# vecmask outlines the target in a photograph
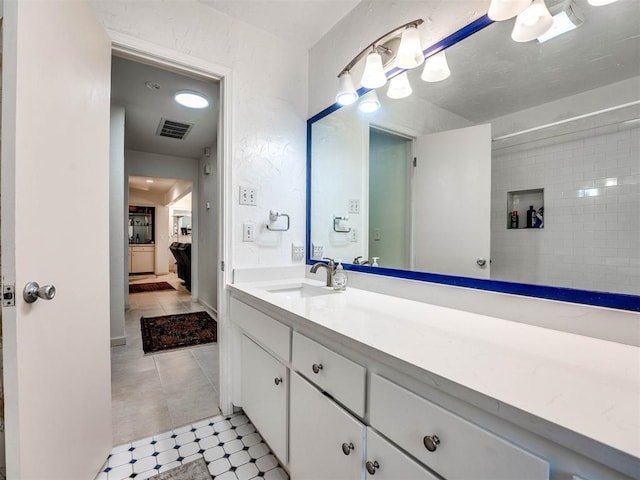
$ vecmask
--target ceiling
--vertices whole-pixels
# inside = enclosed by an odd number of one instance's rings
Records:
[[[122,58],[113,56],[112,61],[112,103],[125,106],[125,148],[140,151],[166,155],[198,159],[202,157],[205,147],[215,147],[217,135],[219,110],[219,84],[212,81],[204,81]],[[186,108],[176,103],[173,98],[176,92],[183,89],[194,90],[204,94],[209,100],[210,104],[207,108],[199,110]],[[170,120],[193,125],[184,139],[166,138],[157,135],[158,127],[162,119]],[[146,82],[152,82],[158,85],[160,89],[149,89]]]
[[[513,21],[497,22],[448,49],[447,58],[452,74],[443,82],[430,83],[420,80],[421,69],[410,72],[411,84],[416,94],[425,100],[474,122],[485,122],[521,110],[640,75],[640,2],[636,0],[624,0],[602,7],[591,7],[586,0],[573,0],[586,21],[579,28],[541,44],[536,41],[516,43],[510,37]],[[550,8],[559,1],[546,0]]]
[[[356,6],[362,0],[214,0],[198,0],[202,3],[224,13],[268,32],[284,40],[302,47],[307,50],[316,44],[333,26]]]

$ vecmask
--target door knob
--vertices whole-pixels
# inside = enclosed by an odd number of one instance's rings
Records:
[[[52,285],[47,285],[40,287],[38,283],[34,281],[31,281],[26,284],[23,291],[23,298],[26,303],[33,303],[39,298],[46,300],[50,300],[54,298],[56,294],[56,288]]]

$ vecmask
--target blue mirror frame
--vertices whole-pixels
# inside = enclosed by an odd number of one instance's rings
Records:
[[[546,286],[494,280],[481,279],[423,272],[348,264],[344,264],[344,269],[365,273],[371,273],[391,277],[415,280],[432,283],[545,299],[632,311],[640,312],[640,296],[624,294],[583,290],[561,287]],[[307,176],[306,219],[306,264],[311,265],[318,262],[311,258],[311,189],[312,167],[311,151],[312,139],[312,124],[342,107],[335,103],[307,120]],[[455,44],[493,23],[494,22],[485,15],[424,50],[425,56],[430,56]],[[360,97],[370,90],[365,88],[360,88],[357,93]],[[389,74],[394,75],[399,69],[394,69]]]

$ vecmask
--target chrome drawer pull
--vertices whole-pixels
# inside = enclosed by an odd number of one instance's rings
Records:
[[[312,368],[314,374],[318,374],[322,369],[323,371],[323,365],[321,364],[314,364],[313,363]]]
[[[372,461],[367,461],[365,465],[367,471],[370,475],[374,475],[376,472],[376,468],[377,470],[380,466],[378,462],[379,461],[370,462]]]
[[[342,450],[344,454],[348,456],[353,449],[355,448],[353,444],[354,443],[346,443],[346,442],[342,444]]]
[[[428,435],[424,437],[423,441],[425,448],[430,452],[432,452],[436,451],[437,447],[440,443],[440,438],[436,435]]]
[[[275,385],[277,386],[281,383],[283,382],[282,378],[276,377],[274,380]]]

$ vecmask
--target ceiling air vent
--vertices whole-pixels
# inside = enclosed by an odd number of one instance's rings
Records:
[[[194,124],[190,124],[166,119],[162,118],[159,125],[157,130],[156,135],[166,137],[178,139],[184,139],[190,131]]]

